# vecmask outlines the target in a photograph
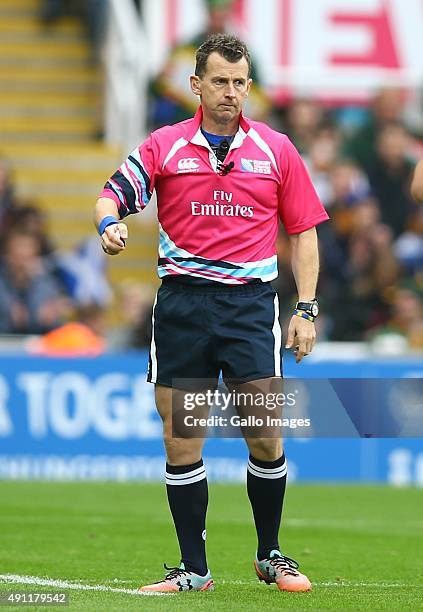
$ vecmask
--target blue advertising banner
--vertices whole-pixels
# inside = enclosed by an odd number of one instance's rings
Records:
[[[85,480],[102,479],[125,480],[155,480],[163,478],[164,458],[160,420],[155,409],[152,385],[146,383],[147,353],[129,353],[96,358],[61,359],[21,356],[0,356],[0,479],[28,479]],[[423,443],[421,439],[391,438],[380,439],[338,438],[310,438],[287,439],[286,446],[291,480],[372,481],[423,485]],[[289,358],[285,363],[285,376],[305,378],[419,378],[422,374],[421,362],[411,359],[350,362],[324,361],[296,366]],[[213,480],[241,481],[245,479],[246,447],[242,439],[212,439],[207,440],[204,453],[209,478]]]

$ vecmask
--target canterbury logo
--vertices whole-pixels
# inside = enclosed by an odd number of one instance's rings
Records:
[[[198,169],[200,164],[196,163],[199,161],[198,158],[183,158],[178,161],[178,170],[181,171],[193,171]]]

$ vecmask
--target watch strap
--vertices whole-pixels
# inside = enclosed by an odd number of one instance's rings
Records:
[[[294,315],[295,315],[310,321],[310,322],[314,322],[315,318],[315,317],[304,311],[303,310],[295,309],[294,311]]]

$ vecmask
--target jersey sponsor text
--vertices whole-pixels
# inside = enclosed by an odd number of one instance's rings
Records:
[[[236,204],[232,204],[233,193],[214,189],[213,194],[214,203],[204,204],[198,201],[191,201],[191,214],[194,216],[226,216],[250,218],[254,216],[254,210],[253,206],[248,206]],[[219,200],[224,200],[228,203],[223,203]]]

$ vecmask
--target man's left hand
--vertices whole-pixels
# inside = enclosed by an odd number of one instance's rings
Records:
[[[296,358],[296,363],[300,362],[304,356],[310,354],[314,346],[316,338],[316,333],[314,323],[308,320],[293,314],[289,324],[287,341],[285,347],[288,349],[294,348],[294,354]]]

